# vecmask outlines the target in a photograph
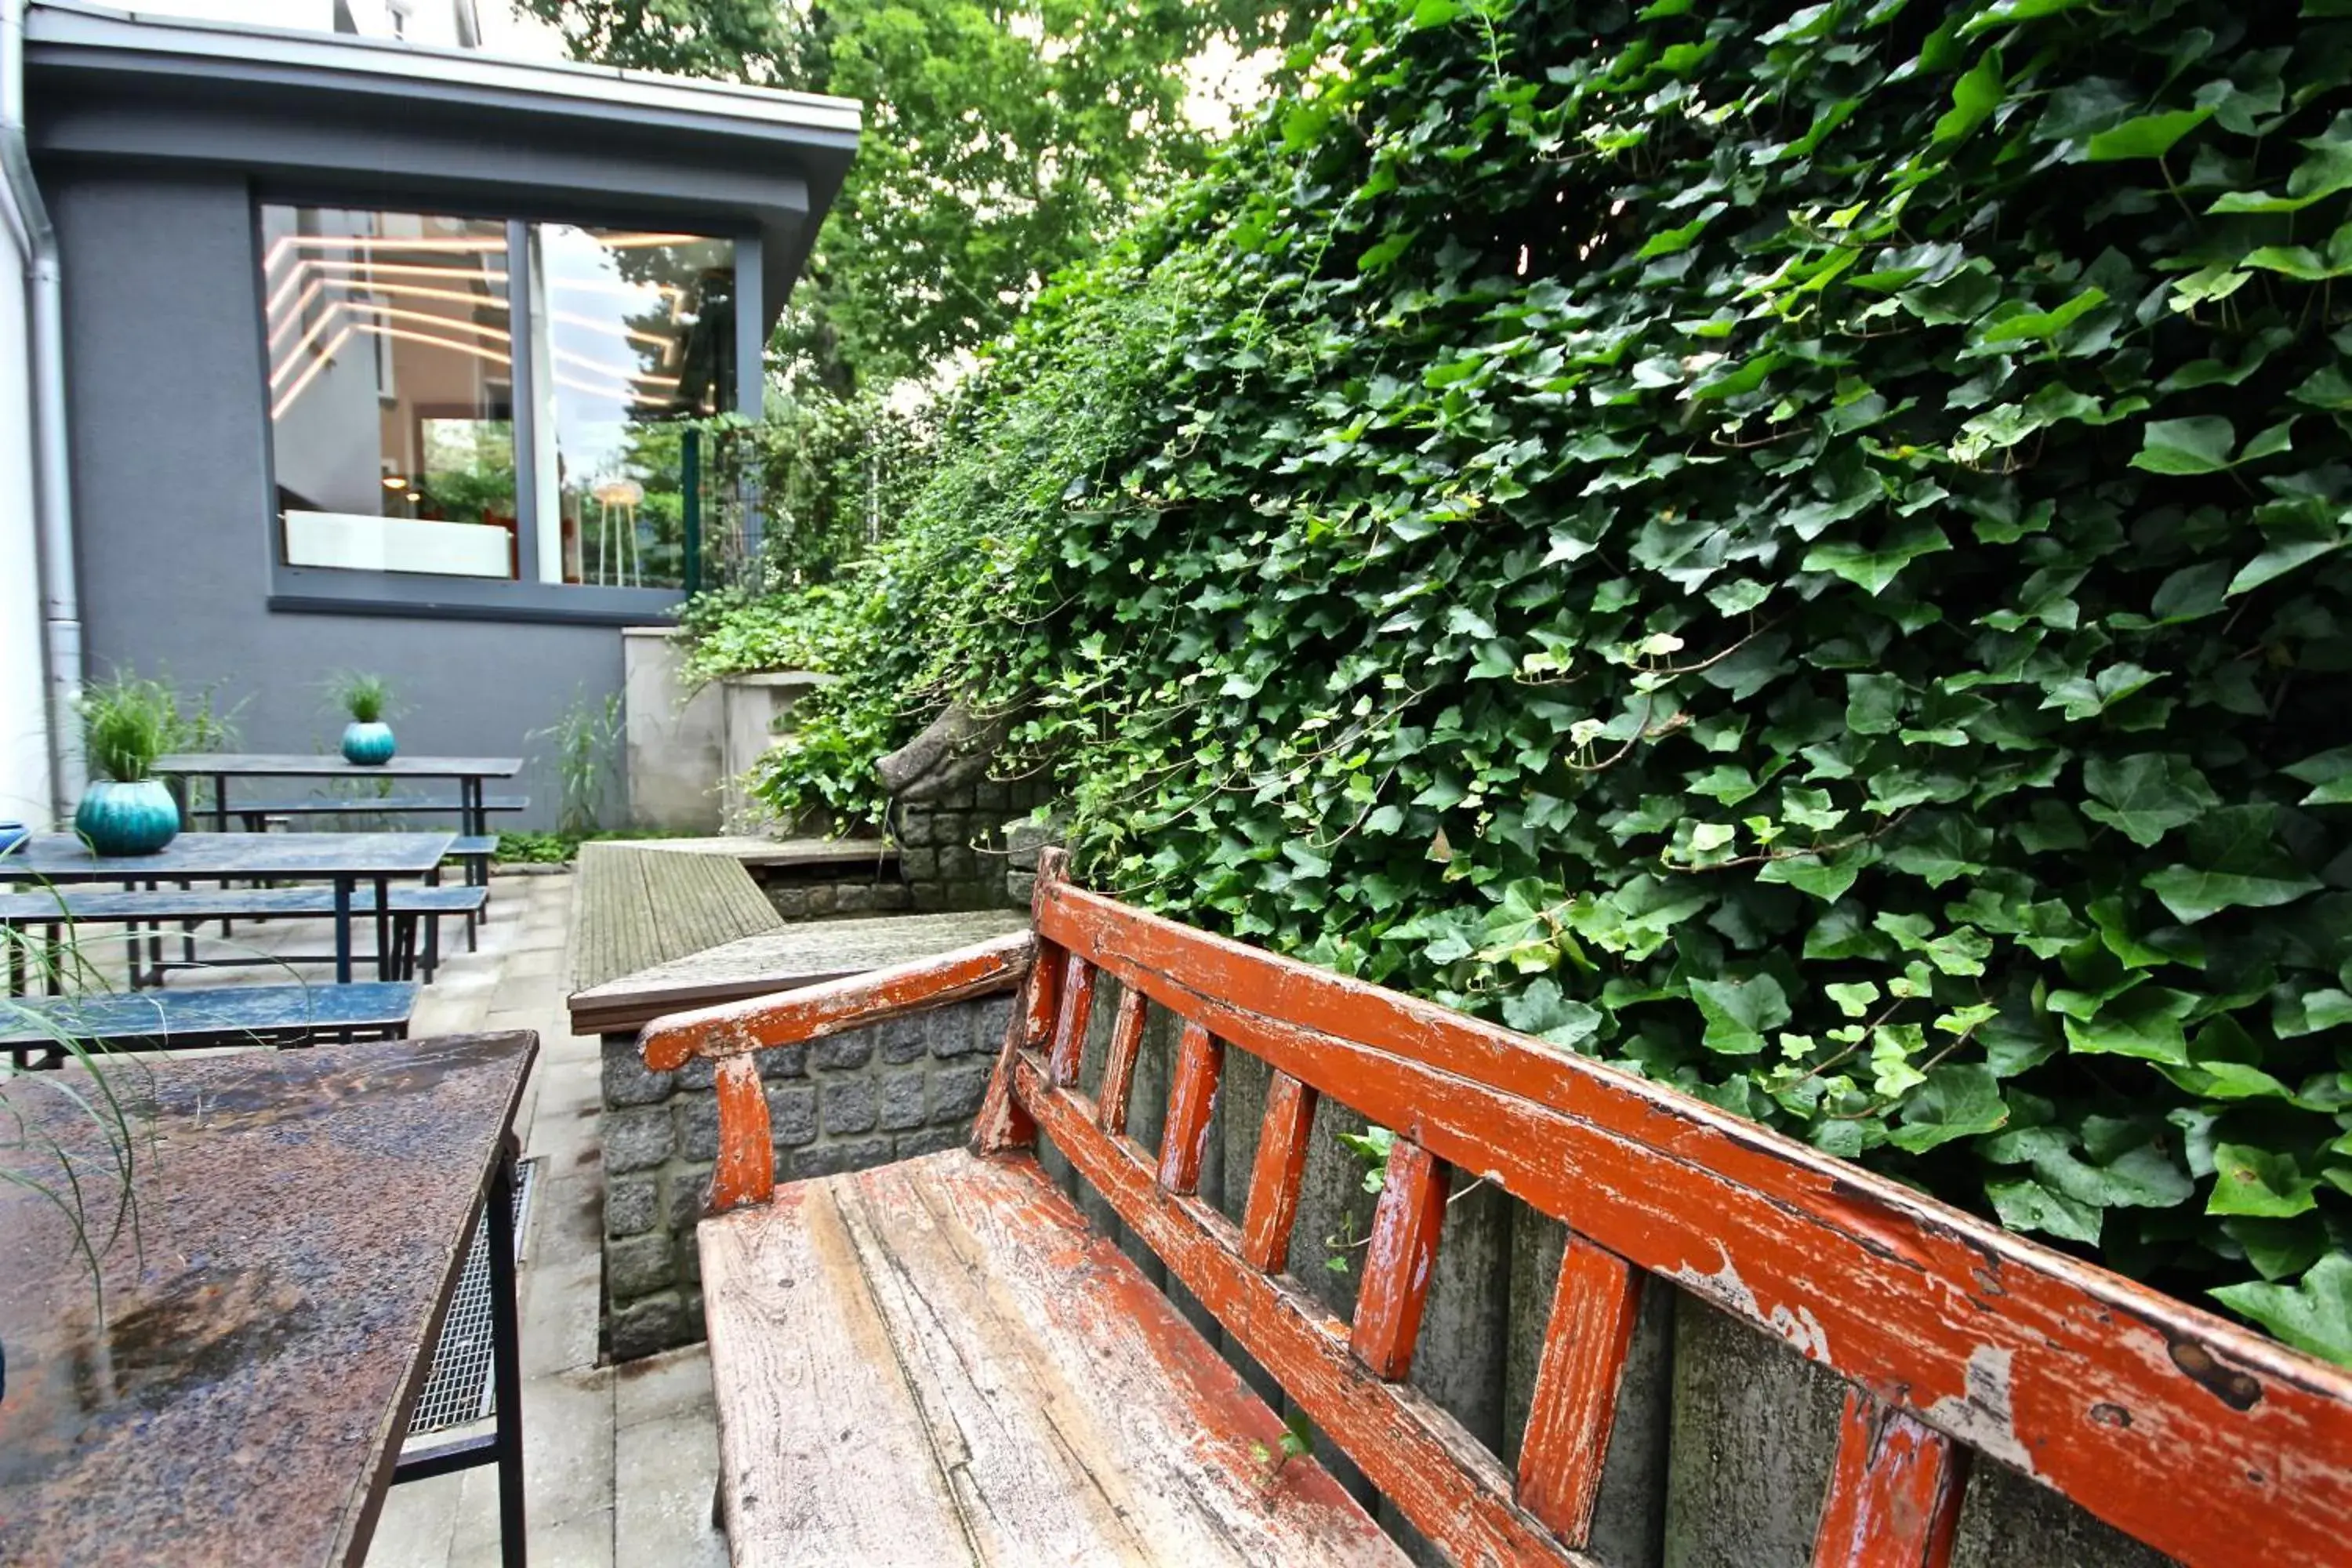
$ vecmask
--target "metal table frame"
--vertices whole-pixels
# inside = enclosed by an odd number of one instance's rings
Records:
[[[399,1485],[493,1465],[498,1468],[500,1548],[503,1568],[526,1568],[526,1538],[514,1199],[519,1149],[514,1134],[509,1133],[490,1177],[476,1225],[487,1222],[492,1324],[493,1426],[489,1432],[440,1443],[404,1455],[395,1462],[390,1483]],[[438,1316],[444,1316],[461,1279],[471,1238],[459,1250]]]

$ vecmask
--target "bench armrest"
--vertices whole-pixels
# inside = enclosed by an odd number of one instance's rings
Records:
[[[767,1201],[773,1192],[774,1161],[768,1110],[752,1055],[761,1049],[795,1045],[1017,985],[1034,962],[1036,942],[1033,932],[1023,931],[925,959],[772,995],[667,1016],[646,1026],[640,1035],[640,1054],[651,1071],[674,1071],[696,1057],[715,1059],[719,1144],[706,1209],[713,1213]]]

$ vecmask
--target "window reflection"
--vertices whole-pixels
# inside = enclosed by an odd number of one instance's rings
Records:
[[[540,224],[530,230],[530,267],[535,286],[530,349],[540,429],[553,436],[538,443],[537,492],[555,503],[540,507],[539,571],[544,581],[675,588],[684,584],[686,527],[681,420],[730,406],[736,374],[735,271],[731,241],[682,235]]]
[[[261,208],[268,376],[283,557],[289,564],[508,578],[516,575],[517,491],[507,237],[504,223],[419,215],[274,205]]]

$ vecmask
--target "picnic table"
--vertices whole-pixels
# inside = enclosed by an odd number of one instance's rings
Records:
[[[0,1563],[108,1565],[168,1563],[361,1563],[390,1484],[479,1465],[498,1466],[504,1563],[524,1561],[520,1385],[513,1285],[513,1123],[537,1037],[514,1032],[285,1055],[256,1054],[110,1067],[110,1088],[132,1106],[138,1229],[105,1254],[103,1314],[70,1224],[55,1204],[21,1186],[0,1181],[0,1332],[9,1375],[0,1407]],[[403,1455],[404,1441],[478,1223],[489,1226],[497,1424],[492,1433]],[[110,1152],[88,1117],[63,1093],[12,1096],[33,1131],[24,1151],[56,1138],[75,1158],[89,1224],[102,1235],[120,1189]],[[58,1180],[19,1151],[5,1157],[12,1173]]]
[[[172,785],[186,819],[185,781],[192,778],[208,779],[212,785],[211,815],[215,831],[226,831],[235,809],[228,803],[226,784],[228,778],[456,780],[459,787],[460,835],[481,837],[488,832],[483,791],[485,780],[511,778],[522,769],[523,759],[506,757],[447,757],[397,755],[381,765],[358,766],[333,753],[168,753],[152,763],[150,771]],[[355,813],[369,809],[365,797],[356,797],[350,807]]]
[[[38,834],[0,858],[0,881],[72,882],[117,881],[131,888],[165,882],[307,879],[325,881],[332,886],[336,981],[352,981],[352,925],[356,886],[363,880],[373,884],[372,910],[376,925],[378,980],[394,979],[394,960],[388,883],[396,877],[428,877],[438,868],[455,839],[448,832],[266,835],[197,832],[181,834],[158,853],[128,857],[99,857],[75,834]]]

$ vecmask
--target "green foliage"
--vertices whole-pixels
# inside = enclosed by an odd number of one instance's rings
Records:
[[[2211,0],[1625,7],[1539,0],[1376,0],[1335,17],[1298,63],[1303,77],[1196,186],[1040,304],[970,391],[905,526],[827,606],[849,626],[766,786],[776,800],[873,804],[860,770],[954,696],[1015,716],[1015,767],[1051,766],[1068,795],[1082,876],[1193,921],[1493,1017],[1645,1073],[2180,1293],[2215,1298],[2310,1350],[2352,1363],[2343,1298],[2352,1202],[2352,714],[2341,699],[2352,613],[2352,318],[2331,289],[2352,206],[2352,22]]]
[[[615,690],[595,700],[580,690],[552,725],[529,732],[530,740],[552,742],[561,793],[559,834],[575,840],[593,834],[599,829],[607,789],[616,769],[625,727],[623,695]],[[501,834],[501,850],[508,836]]]
[[[533,864],[560,865],[568,863],[576,858],[580,838],[565,834],[508,830],[497,834],[496,859],[502,864]]]
[[[898,401],[869,392],[843,397],[818,387],[772,395],[763,418],[755,421],[726,415],[705,423],[715,439],[706,496],[756,495],[762,515],[762,563],[775,585],[822,582],[895,529],[929,472],[938,434],[938,407],[928,400]]]
[[[79,700],[87,763],[95,774],[124,784],[145,780],[155,759],[169,752],[218,750],[234,741],[234,710],[219,710],[213,689],[205,688],[184,699],[166,679],[141,678],[129,667],[121,667],[104,679],[85,686]]]
[[[867,107],[858,153],[778,336],[796,375],[844,393],[923,374],[959,350],[977,349],[1006,329],[1047,277],[1089,255],[1140,205],[1202,167],[1211,139],[1184,112],[1201,85],[1190,63],[1214,41],[1246,51],[1295,39],[1315,11],[1283,0],[1051,0],[1005,6],[964,0],[831,0],[821,5],[760,0],[524,0],[529,11],[560,26],[573,57],[612,65],[782,86],[855,98]]]
[[[383,721],[391,705],[390,686],[382,676],[354,671],[339,671],[329,678],[329,687],[334,704],[352,721],[363,723]]]

